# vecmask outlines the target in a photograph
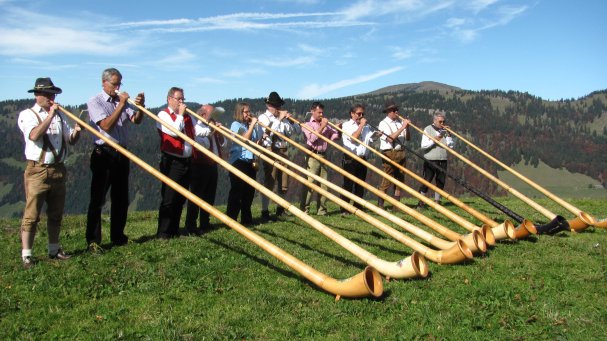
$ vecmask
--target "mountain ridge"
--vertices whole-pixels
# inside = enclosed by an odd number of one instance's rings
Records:
[[[603,152],[607,149],[607,90],[600,90],[578,99],[550,101],[522,92],[494,90],[471,91],[436,82],[422,82],[394,85],[378,89],[369,93],[323,100],[327,117],[342,120],[349,118],[348,112],[353,103],[362,102],[367,106],[367,118],[374,126],[385,116],[381,112],[387,99],[395,101],[416,125],[423,127],[431,122],[431,113],[438,110],[446,113],[451,126],[485,150],[508,165],[527,164],[534,166],[542,161],[549,167],[587,175],[607,187],[607,162]],[[3,207],[10,211],[9,215],[18,215],[19,203],[24,200],[22,179],[23,169],[23,138],[15,123],[19,112],[33,105],[33,99],[0,101],[0,132],[5,138],[5,148],[0,150],[0,216]],[[83,213],[88,203],[88,187],[90,183],[89,156],[92,144],[90,134],[86,134],[70,151],[70,158],[66,161],[70,179],[66,209],[66,213]],[[158,208],[160,185],[137,167],[131,167],[131,194],[133,210],[154,210]],[[133,128],[129,145],[133,152],[152,165],[157,166],[159,156],[158,137],[154,121],[146,117],[142,124]],[[475,172],[453,160],[449,169],[490,195],[503,195],[504,191]],[[250,102],[253,113],[265,110],[263,98],[235,98],[212,103],[226,108],[226,113],[217,119],[224,124],[230,124],[235,104],[242,101]],[[457,147],[458,151],[494,175],[498,174],[497,167],[481,157],[461,143]],[[313,100],[297,100],[285,98],[285,108],[295,113],[306,113]],[[229,182],[225,174],[220,176],[218,204],[225,203]],[[421,175],[421,162],[410,156],[407,166]],[[292,184],[288,199],[297,202],[301,184]],[[293,161],[303,165],[304,157],[292,147],[289,152]],[[455,195],[464,194],[462,189],[448,181],[447,190]],[[335,163],[340,163],[341,153],[330,150],[326,156]],[[76,114],[86,107],[82,104],[65,107]],[[420,136],[414,132],[410,146],[418,148]],[[378,183],[378,176],[369,173],[367,182]],[[331,174],[331,181],[341,183],[341,176]],[[407,178],[406,183],[415,188],[419,186]],[[200,103],[188,103],[189,108],[197,108]],[[382,162],[372,157],[371,161],[378,165]],[[153,112],[159,112],[159,108],[148,108]]]

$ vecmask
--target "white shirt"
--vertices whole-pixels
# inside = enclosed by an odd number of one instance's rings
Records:
[[[210,149],[211,143],[210,145],[210,140],[213,130],[211,127],[199,120],[198,119],[194,127],[195,133],[195,141],[207,149]],[[218,146],[214,142],[212,152],[217,155],[219,155],[219,150]],[[226,143],[226,139],[224,138],[220,146],[225,148]],[[219,141],[216,138],[215,141]]]
[[[347,135],[353,135],[358,129],[358,124],[352,119],[342,124],[342,130],[347,134],[342,134],[342,140],[344,147],[354,153],[360,157],[364,157],[368,154],[368,150],[363,144],[359,144]],[[358,140],[362,141],[366,146],[373,142],[373,133],[367,124],[362,130]]]
[[[294,130],[293,126],[285,118],[281,121],[270,112],[267,109],[264,113],[259,116],[258,121],[262,124],[268,127],[277,132],[289,137],[293,134]],[[262,141],[263,147],[270,147],[274,139],[274,147],[279,148],[286,148],[289,144],[285,141],[277,137],[273,138],[273,132],[269,136],[265,135],[265,128],[261,128],[264,129],[264,137]]]
[[[32,130],[40,124],[35,114],[29,108],[20,112],[18,119],[18,125],[23,134],[25,142],[25,155],[26,159],[38,162],[43,151],[42,148],[44,144],[42,137],[34,141],[30,140],[29,136]],[[60,154],[62,143],[67,143],[74,130],[69,126],[63,113],[58,112],[53,118],[46,132],[53,147],[58,154]],[[64,161],[66,151],[63,156],[58,155],[61,159],[56,161],[52,152],[47,149],[42,163],[46,164],[59,163]],[[32,108],[40,117],[42,122],[50,114],[36,103]]]
[[[183,116],[177,114],[169,107],[167,107],[171,114],[175,114],[175,121],[172,119],[170,114],[163,110],[158,113],[158,117],[168,125],[169,125],[181,132],[185,133],[185,125]],[[177,156],[186,158],[192,156],[192,146],[188,142],[184,141],[184,147],[182,155],[175,155]],[[176,138],[180,137],[159,122],[156,123],[157,128],[163,133]]]
[[[400,150],[405,148],[401,144],[405,144],[407,129],[404,129],[398,136],[396,140],[392,143],[388,141],[388,136],[392,134],[402,127],[402,122],[400,119],[392,120],[388,117],[387,117],[379,123],[378,129],[383,133],[380,139],[380,151],[391,150]]]
[[[440,137],[440,133],[437,132],[433,129],[431,130],[436,132],[435,138],[437,139],[442,143],[446,145],[450,148],[454,148],[454,141],[452,137],[450,136],[446,136],[441,139]],[[421,144],[421,148],[423,149],[427,149],[434,145],[436,143],[435,142],[424,134],[422,136]],[[426,132],[430,132],[428,131],[426,130]]]

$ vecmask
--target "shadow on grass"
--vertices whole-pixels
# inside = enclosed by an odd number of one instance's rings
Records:
[[[310,287],[316,291],[322,293],[327,294],[328,292],[324,290],[312,282],[300,275],[296,274],[295,270],[287,271],[272,264],[267,260],[258,257],[248,253],[241,249],[226,244],[218,240],[211,238],[206,239],[212,243],[239,254],[245,255],[245,256],[261,265],[266,267],[282,275],[292,279],[300,281],[302,279],[309,283]],[[367,299],[379,300],[383,300],[390,295],[389,291],[385,290],[383,295],[379,298],[369,298]]]
[[[337,260],[345,264],[355,267],[360,267],[360,263],[353,262],[342,257],[336,255],[330,254],[326,252],[315,249],[309,246],[293,240],[270,231],[258,231],[259,233],[271,236],[276,237],[310,251],[314,251],[332,259]]]

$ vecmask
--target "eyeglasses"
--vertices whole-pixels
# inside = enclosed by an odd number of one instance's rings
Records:
[[[443,120],[441,121],[436,121],[440,124],[442,124],[446,122]]]
[[[106,82],[115,87],[118,87],[122,85],[123,84],[122,82],[114,83],[113,83],[108,80],[106,80]]]
[[[387,112],[389,113],[393,112],[397,112],[400,111],[396,108],[397,109],[391,109]]]
[[[178,101],[182,101],[182,102],[186,100],[185,98],[176,97],[172,96],[169,96],[169,97],[174,99]]]
[[[363,116],[364,114],[364,112],[355,112],[356,115]]]

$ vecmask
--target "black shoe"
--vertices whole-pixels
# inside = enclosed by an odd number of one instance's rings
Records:
[[[423,202],[421,201],[420,200],[416,206],[417,209],[422,209],[426,208],[426,204]]]
[[[66,254],[60,247],[56,254],[52,255],[49,254],[49,258],[51,259],[64,260],[71,258],[71,255]]]
[[[263,222],[267,222],[271,220],[271,218],[268,210],[263,210],[261,214],[261,221]]]
[[[127,236],[126,235],[122,235],[122,236],[113,240],[112,241],[112,245],[115,246],[121,246],[125,245],[129,243],[129,240]]]
[[[203,234],[203,233],[202,229],[196,228],[186,228],[186,235],[195,236],[199,236]]]
[[[281,216],[285,213],[285,209],[284,208],[279,206],[279,207],[276,208],[276,217],[280,217]]]
[[[31,256],[27,256],[22,258],[23,266],[24,269],[29,269],[34,266],[35,263],[32,257]]]

